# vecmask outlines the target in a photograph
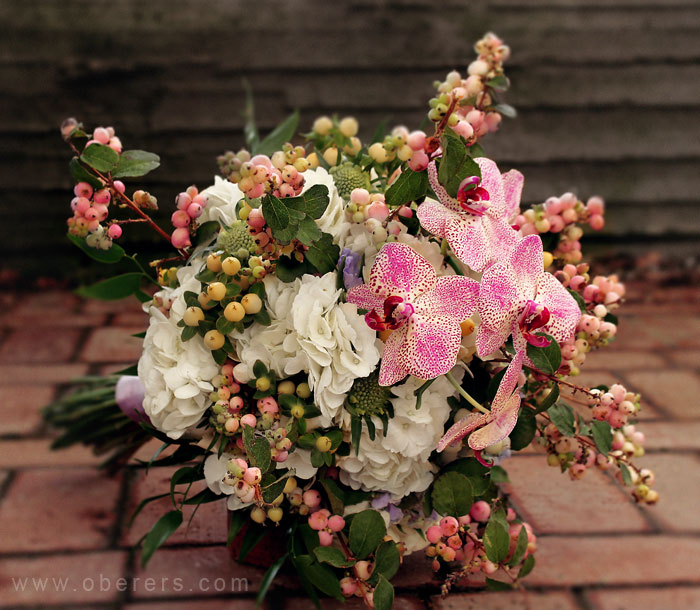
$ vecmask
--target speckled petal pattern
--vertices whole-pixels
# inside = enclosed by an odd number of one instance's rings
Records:
[[[471,434],[468,443],[471,448],[475,450],[482,450],[504,439],[511,433],[517,422],[518,415],[518,411],[521,400],[520,396],[516,393],[509,398],[498,413],[494,415],[493,420],[484,427]]]
[[[445,229],[445,237],[456,257],[475,271],[482,271],[490,260],[490,248],[483,227],[483,218],[467,214],[455,215],[446,220]]]
[[[535,301],[547,307],[550,312],[550,320],[541,330],[549,334],[558,342],[562,342],[571,338],[580,319],[581,313],[579,306],[563,285],[552,275],[552,274],[544,273],[537,280]]]
[[[375,310],[381,313],[384,303],[384,298],[378,295],[366,284],[362,284],[348,291],[347,296],[347,302],[357,305],[358,308],[370,311]]]
[[[459,217],[459,214],[449,209],[442,204],[431,199],[427,199],[416,209],[416,214],[420,222],[422,227],[437,237],[444,237],[446,224],[449,219],[453,217]]]
[[[405,325],[392,332],[386,342],[384,352],[381,361],[378,383],[383,386],[390,386],[402,380],[408,373],[401,360],[400,349],[405,341],[408,326]]]
[[[434,290],[421,296],[414,302],[417,313],[427,315],[447,315],[461,322],[470,317],[476,309],[479,290],[479,284],[475,280],[462,276],[445,276],[438,277]]]
[[[473,413],[453,424],[439,442],[437,446],[437,451],[441,452],[448,446],[454,442],[460,440],[475,429],[482,426],[490,421],[490,415],[477,413]]]
[[[505,204],[505,218],[509,220],[515,217],[520,212],[520,202],[524,181],[524,177],[522,173],[516,170],[510,170],[502,175]]]
[[[455,365],[461,341],[461,333],[459,322],[450,316],[442,316],[414,314],[406,325],[408,329],[405,341],[400,350],[400,359],[410,374],[423,379],[431,379],[448,372]]]
[[[408,301],[412,301],[417,296],[433,288],[436,281],[436,274],[431,264],[408,245],[395,242],[391,242],[384,245],[378,254],[370,273],[368,285],[375,294],[382,296],[398,295]]]

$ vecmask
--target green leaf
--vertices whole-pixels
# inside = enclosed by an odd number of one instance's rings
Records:
[[[572,408],[564,403],[557,403],[549,409],[547,413],[558,430],[565,436],[575,436],[575,420]]]
[[[288,479],[289,478],[285,476],[277,480],[273,483],[263,488],[262,489],[262,497],[265,503],[272,503],[276,498],[282,494]]]
[[[312,245],[305,253],[306,259],[317,269],[319,273],[324,274],[335,270],[340,253],[340,249],[337,245],[333,244],[332,237],[330,234],[323,232],[321,238]]]
[[[254,103],[252,88],[248,80],[243,77],[242,83],[245,93],[245,103],[243,115],[244,121],[244,134],[247,148],[252,151],[257,149],[259,142],[259,136],[255,122]]]
[[[380,575],[373,596],[373,602],[375,610],[391,610],[394,599],[394,589],[390,582],[382,575]]]
[[[373,575],[381,575],[389,581],[396,574],[400,566],[400,556],[397,545],[393,540],[383,541],[377,548],[375,555]]]
[[[102,300],[118,300],[129,296],[140,289],[143,274],[139,272],[131,272],[104,280],[88,287],[80,287],[75,291],[77,295],[87,298],[92,298]]]
[[[535,559],[533,555],[529,555],[525,560],[518,574],[518,579],[524,578],[531,572],[535,565]]]
[[[486,82],[486,86],[494,89],[498,91],[506,91],[509,87],[509,81],[504,75],[500,75]]]
[[[275,274],[280,281],[287,283],[293,282],[296,278],[300,277],[304,274],[312,274],[316,271],[312,264],[306,260],[300,263],[286,255],[282,255],[277,261]]]
[[[359,450],[362,431],[362,421],[360,417],[353,415],[351,419],[351,443],[355,450],[355,456],[359,455]]]
[[[493,466],[490,470],[490,476],[491,480],[495,483],[506,483],[510,482],[508,475],[506,470],[500,466]]]
[[[550,340],[549,345],[540,348],[528,343],[527,348],[527,355],[534,364],[537,369],[547,374],[552,374],[556,372],[561,364],[561,351],[557,342],[551,336],[544,333],[536,333],[537,336],[543,336]]]
[[[514,589],[512,585],[508,583],[487,577],[486,582],[487,589],[490,591],[505,591]]]
[[[612,429],[609,423],[605,421],[592,421],[591,424],[592,430],[591,430],[593,438],[597,448],[603,455],[607,456],[612,446],[612,437],[613,439]]]
[[[579,308],[582,313],[586,313],[586,305],[583,297],[576,292],[569,288],[567,290],[572,297],[576,302]]]
[[[548,410],[559,398],[560,394],[560,390],[558,384],[555,384],[551,389],[549,393],[540,404],[536,405],[536,409],[534,410],[534,414],[542,413]]]
[[[217,319],[216,324],[216,329],[223,334],[227,335],[233,331],[235,327],[235,323],[228,320],[223,316],[222,316]]]
[[[519,564],[522,560],[527,550],[528,542],[528,535],[525,527],[523,526],[520,530],[512,557],[508,562],[508,567],[513,567]]]
[[[236,537],[243,527],[249,520],[248,515],[242,510],[238,510],[236,511],[231,511],[229,515],[229,528],[227,538],[227,546],[230,546],[235,537]]]
[[[363,559],[373,552],[382,541],[386,533],[386,527],[384,521],[378,512],[371,509],[367,509],[355,515],[352,520],[349,531],[349,546],[356,558]]]
[[[184,516],[180,510],[174,510],[165,514],[157,521],[146,535],[143,544],[141,555],[141,566],[145,567],[153,554],[177,529],[181,524]]]
[[[504,116],[510,118],[517,118],[517,112],[515,108],[507,104],[501,104],[496,104],[495,109]]]
[[[102,172],[111,172],[117,168],[119,160],[119,155],[111,148],[102,144],[94,143],[87,147],[80,156],[80,160],[96,170]]]
[[[410,169],[405,169],[401,174],[391,185],[386,192],[385,197],[387,204],[392,206],[396,206],[413,201],[425,196],[428,186],[428,176],[427,171],[415,172]]]
[[[445,188],[450,196],[456,197],[459,186],[464,179],[470,176],[481,176],[480,168],[472,158],[467,151],[466,145],[462,140],[455,132],[448,128],[443,135],[442,139],[443,153],[438,172],[438,180]]]
[[[263,603],[266,595],[277,574],[288,558],[288,553],[285,553],[274,562],[266,572],[262,579],[257,597],[256,598],[256,607],[259,608]]]
[[[536,433],[536,420],[532,411],[528,408],[523,408],[520,412],[517,422],[510,435],[511,447],[512,451],[519,451],[530,445]]]
[[[119,158],[118,164],[116,169],[113,173],[113,177],[117,178],[126,177],[138,177],[143,176],[160,166],[160,158],[156,154],[141,150],[128,150],[123,152]]]
[[[618,461],[618,465],[622,475],[623,482],[625,486],[633,486],[633,480],[630,472],[628,467],[622,462]]]
[[[248,520],[247,528],[243,538],[237,559],[239,562],[243,562],[247,556],[257,545],[268,532],[266,528],[252,522],[253,521]]]
[[[281,149],[283,144],[290,141],[296,133],[299,120],[299,111],[295,111],[283,121],[255,147],[250,151],[254,154],[262,154],[271,157],[273,153]]]
[[[83,238],[68,234],[67,236],[70,241],[93,259],[99,262],[111,264],[118,262],[124,257],[125,253],[124,249],[117,244],[113,244],[109,250],[104,250],[93,248],[87,245],[84,238]]]
[[[451,471],[443,474],[435,480],[431,495],[433,507],[441,516],[452,516],[457,518],[468,514],[473,502],[473,492],[470,480],[464,475],[455,471]]]
[[[272,230],[274,235],[275,232],[283,230],[288,227],[290,219],[287,207],[281,200],[273,195],[268,195],[263,198],[262,205],[262,209],[265,220]]]
[[[79,161],[77,157],[73,157],[69,164],[69,168],[71,175],[76,182],[86,182],[96,189],[101,189],[104,185],[101,180],[100,180],[86,169]]]
[[[211,220],[199,225],[196,231],[196,240],[198,246],[208,244],[219,231],[221,226],[217,220]]]
[[[353,566],[355,562],[354,560],[348,560],[345,555],[340,549],[331,546],[329,547],[319,546],[314,549],[314,554],[319,562],[328,564],[337,568],[345,568]]]
[[[489,560],[497,564],[505,560],[509,552],[510,538],[507,529],[497,520],[492,518],[487,525],[484,534],[483,540],[486,553]]]
[[[304,213],[314,219],[319,219],[325,212],[329,203],[329,193],[328,188],[324,185],[319,184],[311,187],[306,191],[297,197],[283,199],[288,208]]]
[[[308,216],[305,216],[298,226],[296,234],[296,239],[306,246],[310,246],[322,237],[322,232],[314,219]]]
[[[620,324],[619,323],[619,320],[617,316],[613,314],[609,313],[603,318],[604,321],[612,323],[616,325]]]
[[[304,574],[313,585],[326,595],[340,600],[344,599],[340,591],[340,585],[339,580],[335,572],[328,566],[317,562],[310,555],[300,555],[296,557],[296,562],[298,566],[298,571]]]

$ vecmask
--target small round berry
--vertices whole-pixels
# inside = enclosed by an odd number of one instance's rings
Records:
[[[249,413],[241,417],[241,425],[248,426],[254,428],[256,428],[255,427],[257,423],[257,419],[254,414]]]
[[[122,234],[122,229],[119,225],[115,224],[113,224],[109,226],[108,231],[108,236],[112,239],[118,239]]]
[[[235,257],[228,257],[222,261],[221,266],[223,270],[227,275],[232,276],[236,274],[240,271],[241,267],[241,263],[239,259]]]
[[[321,116],[314,121],[312,129],[314,133],[322,136],[327,134],[331,130],[333,126],[333,122],[329,117],[325,116]]]
[[[290,394],[288,395],[294,394],[295,390],[295,386],[293,382],[289,380],[285,380],[278,384],[277,389],[278,394]]]
[[[354,571],[356,576],[361,580],[367,580],[371,575],[374,567],[372,563],[368,561],[362,560],[356,563],[354,567]]]
[[[352,597],[356,593],[358,586],[354,578],[348,576],[340,580],[340,585],[341,593],[346,597]]]
[[[304,409],[303,405],[298,404],[294,406],[290,409],[290,413],[292,417],[296,419],[300,419],[304,417],[305,413],[305,409]]]
[[[207,289],[207,296],[211,299],[215,301],[221,301],[226,295],[226,286],[221,282],[212,282]]]
[[[442,531],[440,527],[436,526],[430,526],[426,532],[426,536],[427,540],[433,544],[438,543],[442,537]]]
[[[211,253],[206,260],[206,265],[209,270],[217,274],[222,268],[222,264],[220,255]]]
[[[319,505],[321,501],[321,497],[318,491],[310,489],[303,493],[303,503],[310,508],[314,508]]]
[[[201,321],[204,320],[204,314],[201,308],[195,306],[191,306],[186,309],[183,315],[183,320],[187,326],[195,327],[198,326]]]
[[[240,423],[238,419],[234,417],[227,419],[224,427],[228,433],[234,434],[238,430]]]
[[[259,296],[254,293],[247,293],[241,300],[241,304],[247,314],[253,315],[259,313],[262,308],[263,303]]]
[[[265,510],[260,507],[254,507],[251,511],[250,515],[252,520],[257,523],[261,524],[265,521],[266,517]]]
[[[345,526],[345,521],[343,517],[339,515],[332,515],[328,520],[328,526],[331,531],[335,533],[341,531]]]
[[[293,477],[289,477],[286,482],[284,488],[283,493],[288,494],[292,493],[298,486],[296,479]]]
[[[325,453],[331,450],[332,444],[331,439],[327,436],[319,436],[316,441],[316,447],[320,453]]]
[[[277,523],[282,520],[283,514],[283,510],[278,507],[274,507],[269,509],[267,515],[272,522]]]
[[[260,468],[254,467],[248,467],[243,476],[245,482],[251,485],[256,485],[261,482],[262,474]]]
[[[470,516],[476,521],[482,522],[487,521],[490,515],[491,511],[490,505],[486,502],[484,500],[475,502],[470,511]]]
[[[204,339],[205,344],[210,350],[214,351],[222,348],[225,342],[225,338],[223,334],[216,329],[212,329],[205,334]]]
[[[309,384],[305,382],[301,382],[303,383],[298,384],[296,389],[296,393],[300,398],[305,399],[309,398],[311,395],[311,390]]]
[[[233,322],[238,322],[244,318],[246,312],[242,304],[238,302],[234,301],[226,306],[224,310],[224,316],[228,321]]]
[[[262,392],[268,391],[271,385],[271,381],[266,375],[257,379],[255,383],[256,389]]]
[[[339,126],[339,130],[344,136],[349,138],[356,135],[359,129],[358,121],[353,117],[345,117],[340,121]]]
[[[332,545],[333,541],[333,534],[325,530],[318,531],[319,541],[321,546],[325,546],[327,547]]]

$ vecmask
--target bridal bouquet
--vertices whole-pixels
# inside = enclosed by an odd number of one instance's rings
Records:
[[[571,478],[580,480],[589,468],[611,469],[639,502],[656,503],[653,472],[635,467],[631,459],[642,455],[644,436],[633,424],[641,399],[622,385],[581,387],[574,381],[589,352],[613,342],[624,287],[615,276],[592,276],[581,254],[582,226],[603,227],[604,202],[597,196],[584,202],[569,192],[523,210],[520,205],[523,175],[515,170],[502,173],[480,144],[514,110],[499,100],[510,84],[502,69],[510,49],[491,33],[476,44],[477,57],[465,74],[450,72],[429,103],[428,130],[378,129],[370,143],[360,141],[355,118],[319,117],[300,145],[292,145],[299,117],[292,115],[263,140],[256,131],[250,97],[246,110],[246,148],[219,156],[220,178],[203,191],[191,186],[176,196],[171,231],[162,230],[148,215],[159,204],[148,192],[127,188],[122,180],[145,175],[160,164],[154,153],[124,149],[111,126],[87,132],[72,118],[61,129],[74,154],[69,167],[76,182],[68,238],[98,262],[130,264],[133,270],[78,290],[84,296],[110,300],[136,294],[150,320],[138,366],[113,377],[83,380],[83,389],[46,409],[47,419],[64,431],[55,446],[84,442],[109,455],[108,463],[116,468],[153,436],[164,443],[149,466],[181,464],[171,480],[172,510],[161,517],[142,541],[142,564],[183,523],[182,507],[221,500],[230,510],[230,543],[238,560],[268,564],[259,599],[283,564],[290,563],[310,598],[358,596],[377,610],[391,608],[394,594],[391,581],[407,554],[421,551],[444,589],[481,573],[492,590],[517,586],[535,565],[537,539],[531,527],[516,516],[499,484],[507,481],[507,456],[532,445]],[[145,264],[118,245],[130,223],[148,224],[173,247],[173,256]],[[207,482],[202,491],[190,493],[196,481]]]

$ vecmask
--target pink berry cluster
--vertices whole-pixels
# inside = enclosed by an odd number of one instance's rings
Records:
[[[378,163],[389,163],[397,159],[402,162],[407,162],[409,167],[415,171],[422,171],[426,169],[430,159],[425,149],[426,139],[426,134],[420,130],[411,132],[404,126],[397,126],[380,142],[375,142],[369,146],[368,153],[373,160]]]
[[[249,503],[254,501],[256,497],[256,491],[262,478],[262,474],[260,469],[256,467],[250,466],[246,460],[242,458],[231,458],[227,464],[227,472],[224,478],[224,483],[233,487],[235,495],[244,503]]]
[[[287,151],[277,151],[270,157],[260,154],[251,157],[250,153],[244,149],[235,154],[228,152],[219,157],[219,165],[223,175],[231,182],[237,185],[248,199],[255,199],[267,194],[271,194],[279,198],[298,196],[304,185],[303,172],[311,166],[304,156],[304,150],[301,146]]]
[[[515,218],[514,227],[520,230],[524,235],[549,233],[555,233],[560,235],[559,241],[552,254],[566,263],[577,263],[581,261],[582,257],[580,240],[583,234],[583,230],[578,224],[587,224],[596,231],[604,228],[604,202],[599,196],[590,197],[585,204],[573,194],[567,192],[558,197],[551,197],[542,204],[538,204],[520,214]]]
[[[548,424],[544,430],[544,437],[548,452],[547,460],[550,466],[559,466],[563,471],[567,470],[572,481],[580,479],[585,475],[587,469],[596,465],[597,453],[593,447],[586,443],[580,441],[577,436],[564,436],[554,424]]]
[[[592,417],[596,420],[609,422],[612,428],[617,429],[626,426],[629,418],[637,414],[641,408],[641,398],[639,394],[628,392],[622,384],[614,384],[606,391],[598,389],[591,390],[592,394],[589,397],[589,403],[592,407]],[[640,431],[635,438],[640,440],[640,447],[643,442],[643,435]]]
[[[310,527],[314,530],[318,532],[319,540],[321,546],[331,546],[334,539],[334,535],[342,530],[345,526],[345,519],[340,515],[332,515],[329,510],[323,508],[313,511],[309,516],[308,522]]]
[[[491,507],[488,502],[481,500],[474,503],[468,514],[457,518],[451,516],[443,517],[438,524],[427,528],[426,537],[430,545],[425,548],[426,556],[433,559],[432,566],[434,571],[438,571],[443,564],[448,564],[455,561],[461,563],[463,567],[462,574],[473,574],[481,572],[490,576],[499,570],[499,565],[489,560],[484,549],[483,538],[485,526],[491,515]],[[506,511],[506,520],[509,526],[510,547],[509,554],[505,561],[506,563],[514,553],[520,531],[524,526],[528,537],[528,545],[522,560],[536,551],[536,538],[529,524],[517,521],[517,516],[511,508]]]
[[[192,245],[191,240],[191,231],[196,228],[196,219],[200,217],[207,203],[207,199],[205,195],[199,194],[198,188],[193,185],[177,195],[176,200],[177,210],[171,215],[171,222],[175,228],[171,236],[171,242],[174,247],[178,249],[183,249]]]
[[[109,126],[107,127],[98,127],[94,129],[91,139],[85,145],[86,148],[92,144],[97,143],[107,146],[111,148],[118,153],[122,153],[122,144],[119,138],[115,136],[115,131],[113,127]]]
[[[107,228],[102,224],[107,218],[109,214],[109,205],[113,195],[108,188],[102,188],[96,191],[88,182],[80,182],[74,186],[74,197],[71,202],[71,208],[74,215],[67,221],[69,233],[79,237],[85,237],[87,244],[91,247],[106,250],[112,247],[112,240],[120,237],[122,233],[121,227],[117,224],[112,224]],[[114,188],[120,192],[124,192],[124,184],[119,181],[114,181]]]

